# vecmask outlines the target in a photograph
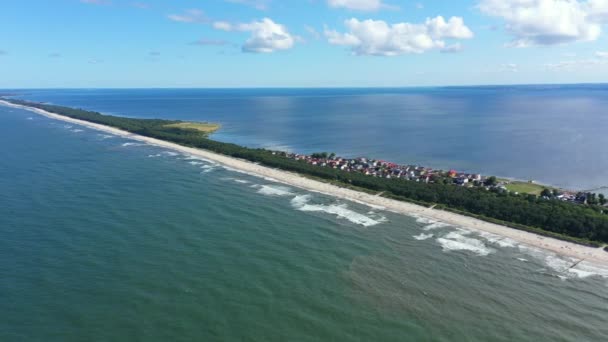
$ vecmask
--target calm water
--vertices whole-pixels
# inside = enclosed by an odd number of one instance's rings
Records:
[[[18,91],[22,98],[90,109],[108,113],[138,117],[157,117],[215,121],[223,124],[223,130],[215,135],[216,139],[252,146],[280,149],[306,153],[324,151],[334,152],[344,156],[369,156],[397,162],[468,171],[542,182],[574,189],[596,189],[608,186],[608,159],[605,152],[608,144],[608,85],[579,85],[575,86],[532,86],[396,89],[287,89],[221,90],[206,89],[154,90],[54,90]]]
[[[397,215],[276,184],[271,181],[230,171],[208,162],[37,116],[29,112],[0,107],[0,341],[288,341],[424,341],[601,341],[608,337],[608,271],[584,263],[569,272],[572,261],[506,240],[408,216]]]

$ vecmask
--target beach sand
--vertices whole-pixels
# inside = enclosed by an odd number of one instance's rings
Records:
[[[263,166],[250,162],[204,150],[187,147],[173,143],[134,134],[111,127],[71,118],[51,113],[40,109],[18,105],[0,100],[0,105],[28,110],[47,117],[87,127],[119,136],[187,154],[213,161],[238,171],[262,177],[270,178],[278,182],[307,190],[321,193],[375,207],[381,207],[385,210],[401,214],[418,216],[478,231],[487,232],[511,239],[517,242],[551,251],[558,254],[590,262],[608,265],[608,253],[599,248],[594,248],[543,236],[487,222],[466,216],[373,195],[310,179],[294,173]]]

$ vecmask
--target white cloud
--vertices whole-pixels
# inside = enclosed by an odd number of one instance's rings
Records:
[[[186,11],[182,14],[174,14],[168,15],[168,18],[173,21],[179,22],[190,23],[207,23],[210,21],[204,13],[204,12],[198,9],[191,9]]]
[[[537,45],[549,45],[583,41],[594,41],[601,35],[601,25],[608,21],[608,0],[480,0],[478,7],[482,13],[504,19],[506,29],[513,37],[513,41],[507,45],[515,47],[525,47]]]
[[[446,21],[443,17],[439,16],[435,18],[429,18],[422,24],[401,23],[389,24],[381,20],[369,20],[360,21],[354,18],[345,21],[345,25],[348,30],[345,34],[325,28],[325,34],[330,44],[337,45],[349,46],[354,54],[359,55],[393,56],[414,53],[422,53],[433,49],[446,50],[446,52],[455,52],[462,47],[456,44],[448,46],[444,39],[469,39],[473,37],[473,33],[464,23],[463,18],[453,17]]]
[[[242,47],[243,52],[262,53],[270,53],[279,50],[287,50],[292,48],[295,44],[297,37],[291,35],[288,30],[284,25],[279,24],[268,18],[265,18],[260,21],[254,21],[250,23],[242,23],[232,24],[228,22],[221,21],[212,23],[215,29],[233,32],[250,32],[251,36]]]
[[[595,53],[595,56],[599,58],[608,58],[608,51],[599,51]]]
[[[328,6],[335,8],[344,8],[352,10],[363,11],[376,11],[382,9],[393,9],[397,7],[385,4],[384,4],[382,0],[328,0]]]

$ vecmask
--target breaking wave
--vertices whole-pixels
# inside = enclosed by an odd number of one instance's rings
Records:
[[[418,235],[414,235],[413,237],[417,240],[421,241],[429,239],[433,237],[435,235],[433,234],[426,234],[422,233]]]
[[[508,247],[512,248],[517,247],[517,242],[509,238],[504,237],[494,234],[486,232],[480,232],[479,235],[486,240],[491,243],[497,245],[501,247]]]
[[[272,196],[286,196],[293,195],[290,188],[284,186],[276,185],[260,185],[259,188],[258,193],[260,194]]]
[[[558,277],[563,280],[576,278],[577,279],[581,279],[594,276],[608,279],[608,267],[598,265],[585,261],[579,261],[579,259],[565,256],[561,256],[549,251],[543,250],[537,248],[524,245],[519,245],[519,250],[524,253],[533,257],[542,262],[548,267],[550,271],[558,273],[553,275]]]
[[[127,143],[123,143],[121,146],[125,147],[134,146],[142,146],[146,145],[142,143],[130,142],[125,142]]]
[[[469,237],[468,236],[471,232],[459,229],[458,231],[451,232],[446,235],[435,240],[442,246],[443,250],[447,252],[452,251],[463,250],[472,252],[480,256],[486,256],[495,251],[495,250],[487,246],[480,240]]]
[[[291,200],[291,204],[295,209],[306,212],[322,212],[334,215],[340,219],[345,219],[353,223],[367,227],[374,226],[387,221],[386,218],[378,214],[367,216],[349,209],[347,204],[328,204],[330,205],[314,204],[310,203],[312,195],[307,194],[305,195],[300,195],[296,196]]]

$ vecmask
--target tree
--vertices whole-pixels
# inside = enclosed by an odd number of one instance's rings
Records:
[[[491,176],[486,179],[485,184],[487,186],[493,186],[497,184],[497,178],[495,176]]]
[[[606,199],[604,194],[599,194],[598,199],[599,197],[599,202],[601,205],[605,205],[607,203],[607,199]]]
[[[552,197],[552,193],[549,189],[545,188],[541,193],[542,198],[543,197],[550,198]]]

